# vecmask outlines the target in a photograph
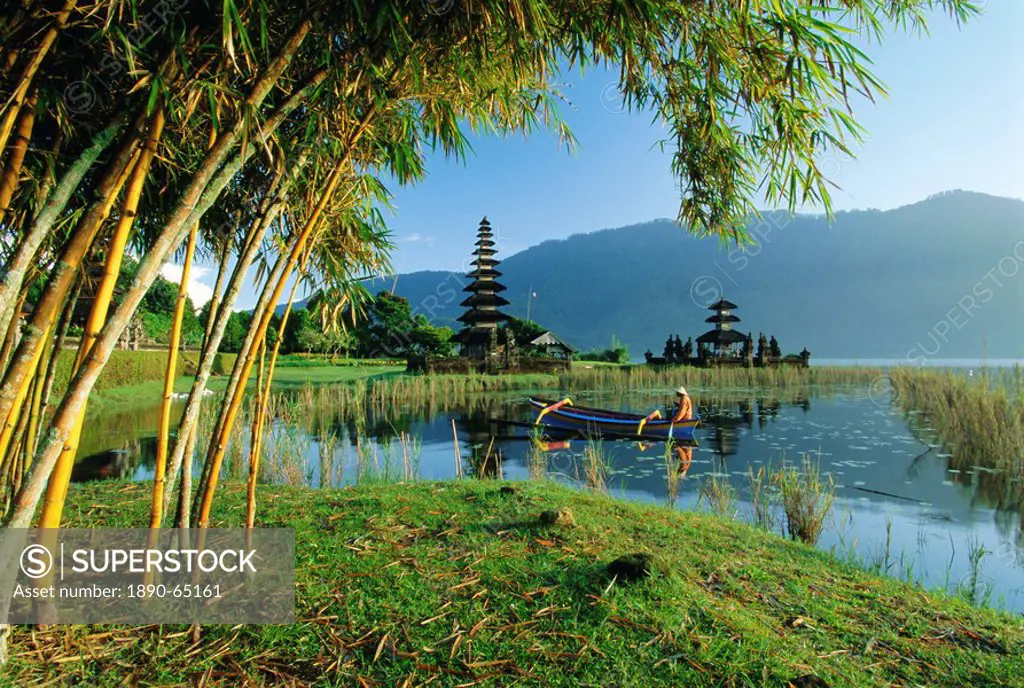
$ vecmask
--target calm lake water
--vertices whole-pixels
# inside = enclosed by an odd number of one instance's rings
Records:
[[[748,468],[799,462],[806,455],[837,482],[836,504],[819,547],[894,575],[953,592],[971,589],[994,606],[1024,612],[1024,483],[987,467],[981,460],[951,455],[936,444],[924,418],[895,409],[886,389],[875,386],[810,391],[781,397],[763,391],[695,392],[703,422],[687,468],[674,455],[667,460],[662,443],[649,446],[627,441],[603,441],[598,447],[609,463],[608,492],[624,499],[672,505],[680,509],[707,509],[699,498],[701,483],[713,474],[729,480],[738,493],[739,519],[750,519]],[[411,472],[423,479],[446,479],[455,476],[454,421],[464,473],[518,479],[528,477],[531,446],[527,428],[493,422],[494,418],[529,421],[526,393],[480,397],[453,407],[391,409],[387,418],[368,413],[358,418],[327,409],[298,425],[281,421],[274,426],[264,462],[267,480],[320,485],[343,485],[386,472],[398,480]],[[90,418],[82,441],[86,456],[76,468],[74,480],[114,477],[151,478],[157,411],[155,407]],[[570,484],[583,484],[585,440],[553,445],[544,455],[548,476]],[[573,397],[579,404],[648,411],[666,403],[671,395],[582,393]],[[984,548],[976,584],[972,585],[971,552]],[[241,448],[236,448],[227,470],[244,471]]]

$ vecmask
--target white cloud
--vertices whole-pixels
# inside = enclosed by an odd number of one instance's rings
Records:
[[[418,233],[414,233],[399,239],[400,243],[425,243],[431,246],[434,242],[436,237],[430,236],[425,236]]]
[[[211,272],[210,268],[193,264],[190,273],[187,288],[188,294],[197,310],[213,297],[213,288],[198,280]],[[167,262],[161,269],[161,276],[173,283],[180,284],[183,266]]]

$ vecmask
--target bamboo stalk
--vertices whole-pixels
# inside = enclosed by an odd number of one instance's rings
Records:
[[[226,425],[230,404],[241,385],[243,393],[248,376],[243,370],[248,356],[253,352],[253,347],[262,345],[262,341],[258,339],[258,324],[262,322],[263,315],[269,307],[275,286],[283,273],[287,258],[282,254],[276,262],[261,292],[253,313],[253,320],[237,356],[224,395],[217,421],[213,428],[211,438],[218,438]],[[213,463],[204,460],[197,488],[197,493],[192,509],[193,521],[198,519],[201,496],[206,491]],[[214,447],[214,440],[211,439],[210,447]]]
[[[85,402],[114,346],[171,251],[180,243],[191,223],[197,222],[216,200],[224,188],[251,155],[252,151],[227,160],[232,146],[236,141],[245,122],[239,121],[229,134],[221,135],[199,169],[139,267],[133,289],[126,296],[97,339],[87,363],[72,382],[56,415],[28,479],[19,494],[13,511],[5,525],[13,527],[23,527],[31,522],[32,514],[39,499],[45,476],[57,462],[61,448],[81,407]],[[258,79],[245,103],[247,110],[256,110],[280,78],[311,28],[311,22],[307,19],[296,29],[273,63]],[[317,75],[285,101],[265,123],[263,132],[270,136],[285,118],[299,106],[327,75],[322,69]]]
[[[25,401],[28,391],[28,384],[38,365],[45,335],[50,331],[76,277],[80,266],[126,179],[131,168],[130,162],[134,158],[136,138],[129,136],[100,186],[99,197],[79,223],[57,268],[36,308],[4,376],[0,396],[0,418],[4,424],[0,430],[0,453],[7,450],[13,428],[11,421],[16,411]]]
[[[26,276],[44,239],[49,236],[54,224],[64,211],[72,195],[88,171],[100,156],[113,142],[125,124],[126,116],[120,112],[106,127],[94,136],[90,145],[75,161],[62,176],[44,205],[34,218],[31,226],[19,242],[13,254],[0,272],[4,275],[0,280],[0,331],[5,330],[14,314],[13,305],[26,280]]]
[[[264,416],[264,378],[266,346],[265,340],[259,344],[260,359],[257,377],[257,390],[251,424],[249,466],[249,474],[247,488],[247,505],[246,528],[250,529],[254,526],[255,512],[255,499],[256,485],[262,448],[262,420]]]
[[[72,319],[81,289],[81,281],[80,279],[71,296],[65,304],[57,329],[57,335],[52,344],[52,352],[48,363],[43,386],[39,416],[40,423],[45,419],[54,380],[59,357]],[[35,444],[31,449],[30,454],[34,457],[35,453],[38,448],[39,434],[37,430]]]
[[[284,338],[288,321],[299,284],[305,271],[310,252],[307,250],[300,263],[298,276],[292,287],[285,310],[282,316],[273,350],[267,370],[265,383],[258,383],[258,392],[254,417],[254,429],[251,442],[250,471],[247,500],[247,512],[246,527],[250,529],[254,526],[256,499],[256,481],[262,449],[262,440],[266,415],[266,397],[269,393],[281,345]],[[261,353],[259,376],[263,377],[263,353]],[[265,342],[260,351],[265,352]]]
[[[15,310],[16,316],[11,319],[4,337],[3,343],[0,347],[0,370],[4,370],[16,340],[20,326],[20,314],[27,298],[28,290],[28,283],[22,290],[18,300],[15,305]]]
[[[208,315],[204,330],[203,343],[201,348],[204,352],[209,344],[220,305],[220,300],[223,287],[223,283],[227,275],[227,269],[230,256],[231,241],[230,237],[225,237],[221,249],[218,270],[213,288],[208,310]]]
[[[54,345],[54,338],[48,336],[34,382],[29,410],[29,423],[26,434],[23,452],[25,463],[30,463],[36,447],[44,391],[51,367],[51,359],[59,354],[59,349],[55,350]]]
[[[289,178],[282,183],[284,170],[280,167],[269,187],[260,211],[259,219],[253,223],[242,245],[244,250],[236,263],[230,279],[225,290],[222,304],[218,309],[215,324],[206,340],[198,371],[178,427],[178,438],[171,459],[164,499],[164,512],[168,510],[179,465],[182,471],[183,482],[179,496],[177,527],[182,528],[191,521],[191,461],[196,439],[198,416],[213,364],[229,318],[247,272],[267,231],[276,218],[284,204],[285,195],[309,160],[308,155],[302,154],[290,172]],[[184,482],[188,470],[188,487]],[[259,302],[256,311],[261,312]],[[184,444],[181,438],[188,438]],[[270,280],[276,279],[272,273]]]
[[[0,122],[0,151],[7,147],[7,142],[23,100],[37,73],[44,59],[56,40],[60,31],[66,24],[70,15],[78,0],[67,0],[60,12],[56,16],[54,23],[43,35],[31,58],[25,66],[19,78],[18,82],[6,105],[6,110]]]
[[[170,417],[174,382],[176,375],[177,351],[180,340],[187,295],[187,286],[197,239],[198,223],[192,226],[188,241],[171,332],[157,440],[157,451],[154,474],[153,495],[151,513],[151,528],[157,529],[161,525],[163,513],[163,496],[169,439]]]
[[[131,171],[125,190],[121,213],[110,240],[102,278],[94,296],[93,303],[86,324],[72,373],[72,378],[84,363],[92,348],[98,334],[105,323],[120,270],[125,248],[133,226],[142,192],[161,137],[165,119],[163,108],[158,106],[151,119],[146,140]],[[84,403],[50,478],[40,517],[40,528],[58,528],[82,429],[86,408]]]
[[[4,221],[5,216],[8,211],[11,200],[18,185],[21,170],[28,148],[35,120],[35,113],[38,95],[38,90],[34,88],[21,110],[15,135],[15,140],[7,159],[2,176],[0,176],[0,222]]]
[[[209,477],[201,498],[196,526],[202,530],[207,526],[213,498],[227,445],[229,433],[240,408],[245,388],[244,381],[248,379],[254,364],[253,356],[249,355],[245,359],[238,379],[242,381],[236,388],[235,392],[227,408],[226,420],[211,446],[207,459],[209,470]],[[333,196],[341,177],[341,173],[347,162],[347,157],[335,165],[326,183],[319,202],[310,215],[305,225],[296,238],[287,259],[283,273],[274,290],[270,304],[278,303],[286,283],[298,259],[306,249],[306,245],[323,212]],[[273,308],[267,308],[256,330],[257,337],[264,337],[273,312]]]

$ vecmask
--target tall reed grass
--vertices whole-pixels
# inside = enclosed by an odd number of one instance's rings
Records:
[[[835,482],[831,475],[823,479],[819,467],[805,455],[802,461],[802,469],[784,465],[775,475],[775,482],[779,490],[780,499],[786,522],[786,530],[791,539],[797,539],[814,546],[819,539],[833,504],[835,495]]]
[[[702,482],[699,499],[706,501],[710,509],[718,515],[728,517],[735,517],[737,511],[736,506],[737,494],[727,475],[723,475],[716,473],[710,473]]]
[[[951,455],[947,460],[952,480],[971,484],[981,499],[1001,513],[1015,515],[1024,511],[1024,370],[1016,367],[1008,369],[983,370],[972,376],[965,371],[939,370],[894,370],[889,377],[892,386],[894,403],[907,414],[908,423],[929,442],[936,441]]]
[[[997,371],[982,370],[981,374],[972,376],[949,370],[893,370],[889,377],[896,403],[905,410],[923,413],[943,444],[956,454],[961,454],[992,468],[1021,470],[1024,463],[1024,373],[1020,367]]]

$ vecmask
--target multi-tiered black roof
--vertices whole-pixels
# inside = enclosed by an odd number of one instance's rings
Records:
[[[473,281],[463,290],[471,294],[459,305],[468,309],[459,319],[465,326],[453,339],[463,345],[463,355],[481,355],[481,347],[490,342],[492,332],[500,322],[508,320],[508,316],[498,310],[499,307],[509,305],[508,301],[496,294],[507,289],[495,280],[503,274],[494,268],[501,262],[494,258],[497,252],[492,236],[489,220],[485,216],[479,225],[476,247],[472,254],[476,258],[470,263],[475,268],[466,276]]]
[[[705,322],[714,324],[715,328],[706,332],[697,338],[698,344],[708,344],[717,348],[737,344],[742,344],[748,337],[732,329],[732,324],[740,322],[740,318],[732,314],[732,310],[737,308],[736,304],[722,298],[708,307],[708,310],[714,311],[713,315],[706,318]]]

